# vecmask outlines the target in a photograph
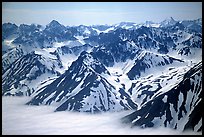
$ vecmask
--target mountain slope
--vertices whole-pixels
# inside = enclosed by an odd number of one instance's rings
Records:
[[[32,51],[31,53],[24,55],[11,64],[2,76],[2,95],[26,95],[30,96],[34,91],[40,82],[41,82],[50,78],[51,77],[56,77],[60,73],[55,70],[57,67],[61,67],[61,62],[55,59],[50,59],[45,57],[41,55],[36,54]]]
[[[66,110],[75,111],[89,112],[93,113],[103,111],[117,111],[125,109],[136,109],[137,105],[132,101],[129,95],[124,93],[121,88],[120,92],[118,92],[115,87],[108,82],[103,76],[110,76],[110,74],[107,70],[103,64],[102,64],[90,54],[84,51],[80,55],[76,61],[74,61],[67,71],[49,85],[41,90],[37,91],[39,93],[34,96],[32,100],[26,103],[30,105],[51,104],[56,104],[56,111],[62,111]]]
[[[167,55],[156,54],[154,53],[144,51],[139,54],[139,55],[134,58],[135,62],[131,69],[130,70],[127,74],[130,79],[132,80],[140,77],[142,73],[144,73],[149,69],[157,67],[162,66],[168,65],[176,62],[185,62],[179,59],[174,58]]]
[[[14,48],[9,51],[2,56],[2,75],[11,65],[11,64],[15,62],[16,60],[24,55],[24,53],[23,49],[22,49],[18,47]]]
[[[131,123],[133,127],[134,126],[147,127],[153,127],[163,126],[172,128],[177,129],[182,131],[184,130],[191,129],[195,131],[201,131],[202,129],[202,114],[201,109],[200,111],[202,104],[201,105],[202,96],[201,98],[202,92],[202,62],[200,62],[189,70],[184,76],[182,81],[180,82],[175,86],[163,94],[160,95],[147,102],[138,110],[134,112],[129,115],[122,118],[122,121],[126,123]]]

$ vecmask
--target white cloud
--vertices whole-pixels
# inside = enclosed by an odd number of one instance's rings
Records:
[[[88,134],[88,135],[95,134],[120,134],[122,135],[131,134],[141,135],[146,134],[198,134],[200,133],[191,132],[181,133],[177,131],[171,129],[165,128],[156,128],[158,129],[152,128],[144,129],[136,128],[132,128],[128,125],[123,125],[119,119],[124,116],[130,113],[129,111],[120,112],[114,113],[92,114],[81,113],[75,112],[67,112],[69,111],[61,112],[53,112],[55,108],[52,106],[28,106],[23,104],[30,100],[30,97],[2,97],[2,135],[17,135],[46,134]]]

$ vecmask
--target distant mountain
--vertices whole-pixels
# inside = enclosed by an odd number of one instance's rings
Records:
[[[156,27],[156,28],[160,27],[160,23],[156,23],[151,21],[146,21],[146,22],[142,24],[142,26],[149,27]]]
[[[54,20],[53,20],[47,25],[46,26],[45,30],[46,28],[49,29],[47,28],[51,29],[60,28],[62,30],[66,28],[65,26],[60,24],[58,21]]]
[[[98,58],[104,65],[110,67],[114,65],[115,63],[120,62],[124,62],[128,60],[126,59],[132,59],[137,55],[140,50],[138,48],[134,43],[127,40],[125,41],[120,41],[122,40],[115,42],[105,45],[107,46],[102,45],[98,47],[93,48],[93,53],[92,53],[94,57]]]
[[[10,23],[4,23],[2,26],[2,40],[4,40],[12,37],[13,36],[17,35],[18,34],[17,29],[18,31],[18,26],[14,24]]]
[[[181,21],[182,24],[189,29],[194,31],[202,33],[202,18],[200,18],[196,20],[185,20]]]
[[[160,23],[160,27],[166,27],[174,25],[178,22],[176,21],[171,17],[170,17],[168,18],[167,18],[163,21]]]
[[[132,22],[121,22],[119,23],[114,25],[116,29],[118,28],[129,29],[133,29],[138,25],[136,23]]]

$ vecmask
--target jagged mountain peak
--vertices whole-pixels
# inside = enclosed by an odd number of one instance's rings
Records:
[[[7,27],[5,28],[18,27],[15,23],[7,22],[9,23],[4,23],[2,24],[2,28]]]
[[[83,60],[83,63],[88,66],[90,66],[90,65],[95,63],[98,64],[102,64],[100,62],[89,53],[85,51],[84,51],[80,54],[80,58],[84,59]]]
[[[171,21],[175,21],[173,17],[169,17],[164,20]]]
[[[166,27],[174,25],[177,21],[174,20],[173,17],[169,17],[167,18],[159,24],[162,24],[159,26],[163,27]]]
[[[54,20],[53,20],[47,25],[50,26],[61,26],[61,25],[58,21]]]
[[[199,19],[195,20],[195,22],[201,25],[202,25],[202,18],[197,18]]]
[[[46,26],[45,30],[49,30],[49,28],[52,32],[53,33],[58,33],[54,31],[61,31],[66,30],[66,27],[58,22],[59,21],[53,20],[47,25]],[[59,30],[54,30],[57,29]]]
[[[70,68],[75,69],[77,68],[84,69],[86,68],[87,69],[90,71],[94,71],[92,72],[97,73],[99,74],[104,73],[109,75],[110,73],[106,68],[97,58],[93,57],[92,53],[89,53],[85,51],[81,52],[81,53],[76,61],[74,61],[70,67]],[[81,71],[83,70],[79,70],[77,71]]]

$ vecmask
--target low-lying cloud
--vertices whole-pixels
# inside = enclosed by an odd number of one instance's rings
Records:
[[[99,114],[91,114],[75,112],[67,112],[69,111],[61,112],[54,112],[55,107],[51,106],[30,106],[24,105],[28,100],[29,102],[30,97],[2,97],[2,134],[5,135],[43,135],[41,134],[48,135],[58,135],[62,134],[69,135],[93,135],[91,134],[98,135],[133,135],[131,134],[140,135],[148,135],[146,134],[152,135],[163,134],[161,135],[170,134],[174,135],[179,134],[202,134],[196,132],[188,131],[183,133],[172,129],[162,127],[160,128],[152,128],[142,129],[136,127],[132,128],[128,125],[120,123],[120,118],[132,112],[131,111],[127,111],[111,113],[110,112]]]

